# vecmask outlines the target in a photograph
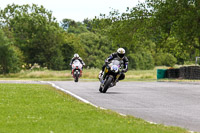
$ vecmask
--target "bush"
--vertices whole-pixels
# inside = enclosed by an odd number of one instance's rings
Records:
[[[15,46],[10,46],[9,50],[11,55],[10,54],[11,58],[10,61],[9,72],[13,73],[17,73],[17,72],[21,71],[24,59],[23,60],[23,55],[20,49]]]
[[[58,70],[62,70],[64,65],[64,59],[60,50],[56,49],[58,50],[55,50],[53,55],[55,56],[52,56],[49,62],[49,66],[48,64],[49,69]]]
[[[172,54],[168,53],[157,53],[155,59],[155,65],[160,66],[164,65],[167,66],[173,67],[177,62],[177,60]]]
[[[144,70],[149,70],[154,68],[154,61],[152,56],[150,52],[144,52],[144,51],[140,53],[130,54],[128,55],[129,63],[129,67],[130,69],[134,69],[139,70],[137,69]]]
[[[17,47],[11,45],[11,44],[7,37],[5,36],[3,31],[1,29],[0,32],[0,73],[6,74],[7,73],[11,73],[9,72],[15,73],[20,71],[22,67],[23,61],[22,56],[23,58],[22,53]]]

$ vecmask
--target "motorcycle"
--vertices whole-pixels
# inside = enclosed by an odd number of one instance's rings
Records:
[[[118,81],[119,78],[122,73],[122,69],[120,64],[121,64],[119,60],[112,60],[112,62],[105,67],[105,69],[102,75],[99,79],[101,83],[99,89],[100,92],[103,93],[107,93],[105,92],[109,89],[108,88],[115,86],[117,81]]]
[[[83,66],[79,60],[74,60],[73,64],[72,65],[72,75],[74,79],[75,82],[78,82],[79,79],[82,75],[82,68]]]

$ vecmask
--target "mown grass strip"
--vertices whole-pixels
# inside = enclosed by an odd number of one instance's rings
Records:
[[[84,103],[62,92],[57,90],[49,85],[25,84],[0,84],[0,132],[3,133],[54,133],[186,133],[187,131],[183,129],[176,127],[168,127],[163,125],[151,124],[140,119],[129,116],[124,117],[112,111],[99,109],[92,106]]]
[[[38,71],[32,70],[27,70],[23,71],[19,72],[21,73],[10,74],[4,75],[0,74],[0,80],[32,80],[53,81],[51,80],[55,81],[59,80],[60,81],[73,80],[73,78],[70,70],[61,71],[43,70],[44,71],[36,70]],[[126,75],[125,80],[128,81],[150,81],[148,80],[155,81],[156,79],[156,70],[130,70],[124,75]],[[98,76],[100,69],[85,69],[84,68],[82,78],[81,76],[80,80],[89,80],[98,81]]]

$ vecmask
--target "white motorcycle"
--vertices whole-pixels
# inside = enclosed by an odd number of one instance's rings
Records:
[[[76,61],[75,59],[72,65],[72,75],[74,79],[75,82],[78,82],[79,79],[82,75],[82,68],[83,66],[81,62],[77,59]]]

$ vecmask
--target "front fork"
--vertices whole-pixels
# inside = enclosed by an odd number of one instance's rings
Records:
[[[105,67],[103,75],[103,80],[104,80],[107,73],[108,73],[108,69],[109,68]]]
[[[106,74],[108,73],[108,69],[109,68],[105,67],[103,76],[103,80],[105,80]],[[115,83],[118,82],[119,76],[120,78],[121,73],[119,73],[116,77],[115,82],[114,80]]]

